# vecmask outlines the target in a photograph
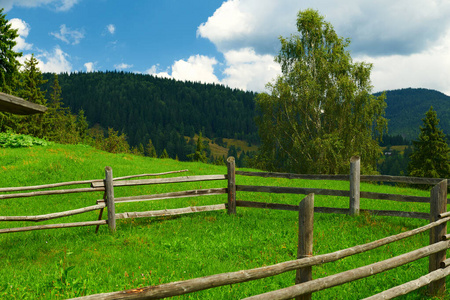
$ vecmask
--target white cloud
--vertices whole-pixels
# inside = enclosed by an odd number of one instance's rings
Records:
[[[134,66],[129,64],[123,63],[119,64],[115,64],[114,67],[116,69],[121,70],[131,68]]]
[[[372,82],[375,87],[375,91],[379,91],[397,89],[410,87],[417,88],[426,88],[438,90],[450,96],[450,29],[447,33],[437,45],[421,52],[408,55],[394,55],[375,57],[362,56],[357,58],[357,60],[362,60],[373,63]]]
[[[67,72],[71,72],[72,66],[68,59],[69,59],[69,55],[63,51],[61,49],[58,45],[52,52],[40,51],[39,55],[35,55],[35,57],[38,61],[38,67],[41,72],[58,73]],[[27,54],[19,58],[19,62],[23,65],[26,60],[30,59],[31,54]]]
[[[144,72],[147,74],[150,74],[159,77],[174,79],[184,81],[189,81],[207,83],[221,83],[215,74],[214,76],[214,66],[218,63],[216,59],[201,55],[194,55],[185,60],[181,60],[175,61],[173,65],[164,71],[159,71],[160,67],[159,64],[153,66]]]
[[[78,30],[72,30],[69,28],[64,24],[63,23],[60,27],[60,31],[59,32],[55,32],[49,33],[58,39],[68,44],[70,44],[75,45],[80,43],[81,39],[85,38],[84,37],[84,33],[82,31]]]
[[[88,62],[84,64],[85,69],[86,67],[86,72],[94,72],[95,70],[95,64],[97,63],[92,62]]]
[[[18,30],[19,35],[16,39],[16,44],[14,48],[14,51],[20,52],[25,50],[29,50],[31,49],[33,45],[31,44],[26,43],[25,38],[27,38],[30,30],[30,26],[26,22],[22,20],[17,18],[13,18],[7,23],[11,24],[11,27]]]
[[[439,40],[450,26],[450,1],[410,0],[383,0],[377,1],[351,0],[347,1],[313,0],[298,1],[294,0],[228,0],[222,4],[208,20],[199,26],[197,32],[198,36],[209,39],[222,52],[248,47],[253,47],[257,53],[270,53],[275,54],[279,48],[278,36],[288,37],[291,33],[296,33],[296,19],[298,11],[310,8],[316,9],[333,25],[340,36],[352,38],[352,49],[355,53],[372,55],[395,54],[408,54],[417,52],[425,49]]]
[[[224,72],[226,76],[221,82],[231,87],[245,90],[262,91],[264,90],[265,84],[276,78],[277,76],[281,74],[281,69],[279,64],[274,61],[274,57],[271,55],[259,55],[251,48],[245,48],[238,50],[232,50],[224,53],[227,67]]]
[[[175,62],[171,68],[172,70],[172,77],[178,80],[189,81],[196,81],[206,83],[219,83],[218,78],[214,74],[214,67],[217,63],[216,59],[201,55],[190,56],[187,61],[183,60],[179,60]]]
[[[148,74],[149,74],[157,77],[173,79],[173,78],[168,72],[170,71],[168,70],[160,72],[159,69],[159,64],[155,64],[157,65],[154,65],[150,68],[148,69],[143,73]]]
[[[116,25],[110,24],[106,26],[106,30],[107,29],[109,33],[113,35],[114,34],[116,29],[115,26]]]
[[[260,87],[269,81],[269,72],[263,77],[264,69],[274,68],[274,62],[264,55],[276,55],[280,48],[279,36],[287,37],[297,33],[296,22],[298,11],[310,8],[317,9],[334,27],[339,36],[351,39],[350,50],[353,57],[374,64],[372,79],[375,91],[413,86],[431,88],[450,94],[450,54],[450,17],[450,1],[432,0],[385,0],[375,1],[353,0],[344,1],[316,0],[227,0],[208,19],[197,28],[197,36],[208,39],[224,54],[226,67],[223,82],[229,85],[260,91]]]
[[[46,6],[57,11],[66,11],[70,10],[73,6],[79,2],[79,0],[0,0],[0,7],[4,8],[6,12],[10,10],[13,6],[28,7],[33,7]]]

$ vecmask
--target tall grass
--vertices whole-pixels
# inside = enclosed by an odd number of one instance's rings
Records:
[[[266,210],[237,207],[237,216],[229,216],[225,211],[198,213],[185,216],[118,220],[116,234],[110,234],[106,226],[101,227],[97,235],[94,227],[46,230],[0,235],[0,299],[61,299],[78,296],[133,288],[264,266],[296,258],[297,247],[298,217],[296,212]],[[80,180],[104,178],[104,166],[111,166],[115,177],[137,174],[189,169],[186,175],[226,174],[226,167],[148,158],[124,154],[110,154],[90,147],[57,144],[46,147],[0,149],[0,187],[20,186]],[[365,214],[357,217],[331,214],[314,214],[314,254],[324,254],[368,242],[415,228],[427,224],[425,220],[370,216]],[[424,259],[381,274],[313,294],[313,299],[359,299],[427,274],[428,260]],[[0,215],[34,215],[73,209],[95,204],[95,200],[103,198],[103,193],[90,193],[55,196],[0,200]],[[313,278],[323,277],[408,252],[428,244],[428,234],[426,233],[369,252],[313,268]],[[294,283],[295,273],[290,272],[270,278],[217,288],[178,297],[184,299],[237,299],[289,286]],[[121,204],[116,205],[116,213],[224,203],[227,195]],[[115,197],[227,186],[225,181],[215,181],[152,186],[115,188]],[[237,176],[237,184],[313,187],[348,190],[349,182],[275,179]],[[361,199],[361,208],[428,212],[429,206],[424,204]],[[303,196],[254,193],[238,193],[238,198],[243,200],[298,204]],[[400,187],[362,184],[361,190],[366,191],[428,196],[430,192]],[[315,196],[315,206],[348,207],[348,197]],[[96,220],[99,212],[90,213],[44,222],[53,223]],[[402,299],[428,299],[425,288],[408,295]],[[30,222],[1,222],[0,228],[34,225]]]

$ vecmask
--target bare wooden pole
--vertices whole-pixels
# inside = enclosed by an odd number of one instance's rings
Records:
[[[108,167],[105,167],[105,184],[106,200],[108,211],[108,225],[111,232],[114,233],[116,230],[116,223],[115,208],[114,197],[113,176],[112,169],[110,166],[106,166]]]
[[[350,203],[349,207],[350,215],[359,215],[360,211],[360,156],[353,156],[350,160]]]
[[[439,215],[447,211],[447,180],[445,179],[439,183],[431,190],[430,207],[430,223],[439,220]],[[431,245],[440,241],[446,236],[447,232],[447,223],[444,223],[430,230],[430,245]],[[429,273],[430,273],[440,268],[441,263],[445,261],[446,255],[446,250],[430,255],[429,260]],[[446,286],[445,285],[445,278],[432,282],[429,286],[429,293],[433,296],[440,296],[444,294]]]
[[[102,216],[104,209],[103,207],[101,210],[100,208],[98,220],[101,220],[102,218]],[[103,196],[104,203],[106,203],[106,190]],[[99,230],[99,227],[101,226],[97,225],[95,232],[97,234]],[[98,205],[98,202],[97,203]]]
[[[228,190],[228,214],[236,214],[236,192],[235,171],[235,158],[233,157],[228,157],[227,162],[227,168]]]
[[[299,238],[298,246],[297,259],[308,257],[312,257],[313,245],[313,230],[314,208],[314,194],[309,194],[300,202],[299,207],[299,227],[298,240]],[[313,280],[312,279],[312,266],[308,266],[303,268],[297,269],[295,283],[297,284]],[[294,299],[297,300],[310,300],[312,295],[311,293],[299,296]]]

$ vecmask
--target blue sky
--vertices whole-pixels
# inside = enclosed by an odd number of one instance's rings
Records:
[[[46,72],[62,72],[120,70],[129,72],[144,73],[184,80],[221,83],[236,88],[257,91],[263,91],[265,84],[280,74],[280,68],[273,60],[279,49],[278,36],[288,36],[296,31],[296,15],[299,10],[310,8],[317,9],[335,28],[339,35],[352,39],[350,50],[355,61],[365,61],[373,64],[372,81],[375,91],[412,87],[436,89],[450,96],[450,0],[380,0],[376,1],[354,0],[341,1],[321,0],[230,0],[226,1],[206,0],[33,0],[0,0],[0,7],[4,7],[7,18],[20,34],[15,50],[24,52],[23,60],[33,53],[40,61],[39,67]]]

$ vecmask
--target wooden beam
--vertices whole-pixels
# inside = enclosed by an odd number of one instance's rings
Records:
[[[15,114],[24,115],[29,115],[39,113],[44,113],[48,108],[42,105],[39,105],[25,100],[21,98],[0,92],[0,112],[7,112]]]
[[[0,229],[0,234],[5,233],[20,232],[37,230],[50,229],[62,228],[79,227],[86,226],[105,225],[107,224],[107,220],[100,220],[96,221],[80,222],[73,223],[51,224],[45,225],[31,226],[27,227],[11,228]]]
[[[435,253],[445,250],[449,247],[449,241],[443,241],[388,259],[350,270],[314,280],[292,286],[274,291],[246,298],[248,300],[278,300],[291,299],[297,296],[315,292],[367,277],[395,268],[405,264],[428,256]]]
[[[449,221],[450,217],[431,223],[419,228],[365,244],[341,250],[331,253],[284,262],[273,265],[247,270],[218,274],[181,281],[174,282],[153,286],[149,286],[136,289],[86,296],[76,299],[82,300],[103,299],[101,300],[124,299],[158,299],[191,293],[216,287],[270,277],[294,270],[303,267],[317,265],[335,261],[339,259],[371,250],[396,241],[421,233],[435,226]]]
[[[95,210],[103,209],[105,206],[104,202],[103,204],[99,204],[92,206],[86,207],[73,210],[54,213],[47,214],[43,215],[27,216],[0,216],[0,221],[27,221],[38,222],[52,219],[75,215]]]
[[[150,179],[134,180],[114,181],[114,187],[125,186],[131,186],[144,185],[157,184],[180,183],[185,182],[208,181],[219,180],[223,180],[227,179],[227,175],[200,175],[198,176],[190,176],[178,177],[166,178]],[[104,187],[104,182],[93,182],[91,186],[94,188],[99,187]]]
[[[226,204],[216,204],[218,205],[198,206],[190,207],[173,209],[169,209],[153,211],[139,212],[128,212],[116,214],[116,219],[140,218],[145,217],[154,217],[171,216],[185,214],[198,212],[213,211],[222,210],[226,209]]]

